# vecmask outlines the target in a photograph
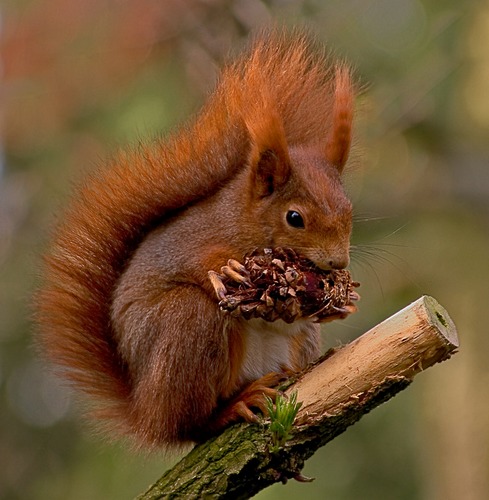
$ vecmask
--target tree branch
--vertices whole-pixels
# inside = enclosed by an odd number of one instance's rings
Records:
[[[303,404],[297,416],[290,440],[276,454],[270,451],[271,436],[266,423],[262,425],[241,424],[230,427],[220,435],[196,447],[138,499],[145,500],[176,497],[193,498],[248,498],[271,484],[291,478],[302,479],[300,474],[305,462],[317,449],[333,439],[371,410],[392,397],[410,384],[414,376],[426,368],[449,358],[459,348],[456,328],[445,309],[430,297],[424,296],[347,345],[330,351],[286,389],[286,394],[298,390],[298,398]]]

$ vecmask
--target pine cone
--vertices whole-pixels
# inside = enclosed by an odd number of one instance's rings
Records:
[[[279,318],[289,323],[301,318],[313,317],[318,321],[325,321],[345,317],[356,309],[352,301],[358,300],[359,296],[354,290],[360,284],[351,280],[351,274],[345,270],[335,270],[327,271],[319,269],[310,261],[297,255],[292,249],[276,248],[272,249],[256,250],[244,258],[244,266],[249,274],[249,284],[237,283],[227,276],[221,279],[227,290],[226,297],[218,303],[221,309],[246,319],[262,318],[268,321],[274,321]]]

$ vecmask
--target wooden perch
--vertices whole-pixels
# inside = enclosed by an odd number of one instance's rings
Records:
[[[278,452],[272,453],[270,449],[271,435],[266,425],[239,424],[226,429],[222,434],[196,447],[146,492],[138,498],[142,500],[178,497],[189,498],[249,498],[266,487],[278,481],[284,482],[289,478],[304,479],[300,474],[305,461],[319,448],[334,438],[372,409],[384,402],[409,385],[415,375],[426,368],[449,358],[459,348],[456,328],[445,309],[431,297],[423,296],[346,346],[330,351],[320,360],[286,389],[287,394],[298,390],[298,398],[303,404],[298,414],[291,438]]]

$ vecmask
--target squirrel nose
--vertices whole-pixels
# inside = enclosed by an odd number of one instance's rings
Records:
[[[349,264],[350,260],[348,251],[341,251],[337,253],[331,252],[320,252],[319,255],[314,253],[309,256],[307,255],[318,268],[325,270],[340,270],[346,268]]]
[[[349,263],[349,256],[350,255],[346,254],[344,255],[335,257],[330,259],[328,262],[330,269],[338,270],[343,269],[347,267]]]

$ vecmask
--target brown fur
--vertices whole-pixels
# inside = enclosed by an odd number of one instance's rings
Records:
[[[241,259],[252,247],[278,244],[293,246],[323,267],[346,265],[351,225],[351,208],[342,191],[339,175],[346,161],[350,142],[354,92],[346,66],[335,68],[304,33],[273,30],[257,37],[249,50],[222,71],[217,87],[200,114],[171,138],[144,145],[135,150],[119,153],[112,163],[89,177],[78,189],[56,233],[44,267],[44,285],[37,297],[37,314],[42,348],[73,385],[96,400],[96,415],[116,435],[134,436],[137,444],[166,446],[204,437],[239,418],[250,418],[249,407],[262,407],[263,393],[277,378],[270,375],[260,381],[247,380],[244,358],[253,336],[244,333],[249,324],[222,316],[206,273],[209,269],[219,270],[229,258]],[[319,353],[317,329],[309,326],[296,335],[290,347],[293,369],[301,368]],[[309,222],[306,232],[285,226],[284,211],[291,205],[304,212]]]

